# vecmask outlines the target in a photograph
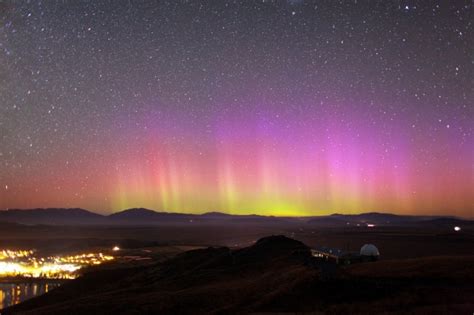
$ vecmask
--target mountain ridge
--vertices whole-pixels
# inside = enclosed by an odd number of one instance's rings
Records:
[[[0,210],[0,221],[14,223],[35,225],[39,224],[54,225],[131,225],[135,224],[141,225],[207,223],[212,224],[218,223],[275,224],[291,223],[308,224],[312,226],[325,226],[329,227],[367,225],[408,225],[417,224],[432,225],[474,224],[473,220],[451,216],[435,215],[431,216],[401,215],[391,213],[371,212],[356,214],[346,214],[336,213],[328,215],[299,217],[277,216],[269,216],[253,214],[238,215],[219,212],[207,212],[199,214],[158,211],[145,208],[132,208],[106,215],[101,214],[80,208],[35,208],[31,209],[12,209]]]

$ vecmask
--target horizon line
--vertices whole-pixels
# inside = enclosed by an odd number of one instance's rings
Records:
[[[471,220],[474,220],[474,216],[471,217],[442,214],[425,214],[421,215],[411,214],[401,214],[390,212],[371,211],[355,213],[334,212],[329,214],[313,215],[302,215],[298,216],[288,215],[271,215],[259,214],[250,212],[246,214],[236,214],[220,211],[207,211],[198,213],[180,212],[169,212],[165,210],[163,211],[142,207],[137,207],[127,208],[115,211],[103,213],[79,207],[68,207],[64,208],[60,207],[40,207],[36,208],[8,208],[0,209],[0,211],[6,211],[17,210],[21,211],[34,210],[82,210],[105,217],[115,214],[130,210],[140,209],[145,210],[152,211],[156,213],[169,214],[198,215],[203,215],[213,213],[217,213],[232,216],[257,216],[266,217],[289,218],[300,218],[323,217],[337,215],[351,215],[374,214],[379,214],[400,216],[419,217],[434,217],[455,218]]]

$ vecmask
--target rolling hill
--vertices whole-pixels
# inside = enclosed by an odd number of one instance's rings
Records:
[[[172,224],[271,224],[307,224],[314,227],[339,227],[372,224],[379,226],[438,226],[461,225],[474,226],[474,221],[447,216],[412,216],[373,212],[350,215],[344,214],[335,214],[324,216],[300,217],[287,217],[265,216],[252,214],[248,215],[234,215],[217,212],[210,212],[202,214],[189,214],[183,213],[161,212],[143,208],[136,208],[128,209],[108,215],[102,215],[87,210],[75,208],[71,209],[55,208],[45,209],[12,209],[0,211],[0,221],[32,225],[140,225],[145,226],[149,225]]]
[[[474,256],[412,259],[361,264],[340,268],[330,277],[322,277],[325,263],[312,258],[308,247],[298,241],[281,236],[272,236],[261,239],[250,247],[234,250],[224,247],[200,249],[183,253],[164,262],[140,267],[113,269],[91,272],[46,294],[4,310],[2,314],[172,314],[232,314],[268,312],[310,312],[340,314],[373,314],[378,313],[403,314],[417,312],[433,314],[462,313],[473,309],[474,293]]]
[[[104,224],[106,219],[101,215],[94,213],[90,211],[78,208],[47,208],[45,209],[39,208],[37,209],[12,209],[0,211],[0,221],[32,225],[32,224],[57,225],[74,225],[97,224]]]

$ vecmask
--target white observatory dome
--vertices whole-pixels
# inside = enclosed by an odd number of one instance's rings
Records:
[[[366,256],[377,257],[380,255],[379,251],[376,246],[375,246],[372,244],[366,244],[361,247],[360,254],[362,256]]]

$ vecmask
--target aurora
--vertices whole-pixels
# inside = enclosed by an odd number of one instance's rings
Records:
[[[107,213],[133,207],[144,207],[161,211],[196,213],[219,211],[228,213],[296,216],[383,211],[404,214],[446,214],[472,217],[473,194],[472,79],[467,10],[453,11],[427,4],[408,8],[390,3],[384,8],[351,1],[329,10],[306,1],[252,3],[185,3],[151,2],[142,6],[119,1],[112,3],[11,3],[2,7],[0,58],[2,75],[0,79],[0,209],[42,207],[81,207]],[[190,18],[188,9],[198,13]]]

